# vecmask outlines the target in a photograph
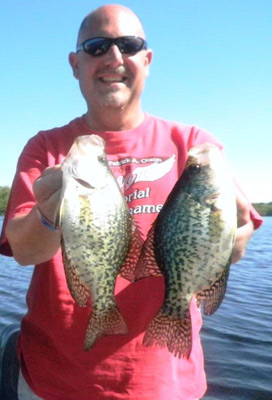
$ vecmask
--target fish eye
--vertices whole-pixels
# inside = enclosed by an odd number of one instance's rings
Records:
[[[100,156],[99,155],[98,160],[101,164],[106,165],[107,161],[105,156],[103,155],[104,156]]]
[[[189,170],[191,173],[196,174],[200,172],[201,170],[201,165],[199,164],[193,164],[189,166]]]

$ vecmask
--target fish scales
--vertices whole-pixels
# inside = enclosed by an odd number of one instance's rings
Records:
[[[61,229],[63,258],[68,286],[72,296],[80,306],[86,306],[91,297],[91,315],[85,338],[85,349],[87,350],[92,347],[99,337],[110,334],[127,334],[127,326],[116,304],[114,293],[116,279],[130,251],[139,254],[141,244],[138,241],[138,235],[134,240],[135,229],[124,197],[121,192],[117,183],[108,166],[104,151],[104,141],[96,135],[78,137],[62,165],[63,175],[63,189],[59,224]],[[134,269],[135,258],[127,262],[127,268]]]
[[[169,195],[165,204],[148,234],[137,268],[137,278],[155,275],[163,274],[165,281],[165,297],[163,305],[148,327],[143,343],[147,346],[156,345],[167,348],[177,356],[189,357],[192,345],[191,339],[192,331],[189,307],[194,295],[199,303],[204,301],[204,312],[209,315],[217,310],[225,294],[232,250],[235,236],[236,218],[236,204],[234,187],[232,179],[218,148],[209,144],[202,144],[193,148],[189,151],[187,164],[182,175]]]

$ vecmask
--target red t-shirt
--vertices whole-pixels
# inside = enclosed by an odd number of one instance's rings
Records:
[[[193,301],[191,305],[193,348],[189,359],[179,359],[167,350],[154,347],[146,348],[141,345],[146,328],[162,304],[164,295],[164,281],[162,277],[151,277],[132,283],[118,276],[115,289],[116,301],[127,324],[129,331],[128,335],[110,335],[98,340],[94,347],[87,352],[83,350],[84,337],[92,307],[80,308],[75,302],[68,291],[60,250],[51,261],[36,266],[27,295],[28,312],[22,321],[21,333],[18,348],[24,376],[33,391],[39,396],[47,400],[112,400],[116,399],[131,400],[164,400],[168,398],[179,400],[192,400],[202,397],[206,389],[206,380],[203,365],[203,355],[199,334],[202,324],[201,314]],[[124,193],[131,213],[136,220],[142,234],[146,234],[183,169],[186,161],[187,151],[192,145],[203,142],[218,143],[211,135],[197,128],[163,120],[147,115],[144,122],[134,130],[118,132],[102,132],[92,131],[85,122],[84,118],[75,119],[64,127],[41,132],[29,141],[19,159],[17,171],[14,181],[4,224],[12,217],[29,212],[35,203],[32,188],[33,182],[46,167],[61,163],[77,136],[95,133],[106,139],[106,151],[110,166]],[[3,233],[1,249],[2,254],[13,255]],[[262,220],[252,208],[252,218],[257,228]]]

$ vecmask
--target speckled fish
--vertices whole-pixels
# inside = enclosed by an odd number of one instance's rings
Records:
[[[61,242],[65,271],[68,285],[71,295],[80,306],[86,306],[90,297],[92,311],[85,338],[85,350],[90,349],[98,338],[111,334],[127,334],[127,326],[115,302],[114,291],[116,279],[123,265],[123,276],[129,276],[135,267],[141,247],[140,240],[130,214],[124,197],[108,165],[106,158],[103,139],[96,135],[77,137],[61,167],[63,174],[63,186],[59,216],[59,222],[62,238]]]
[[[166,347],[177,357],[190,357],[192,345],[192,327],[189,309],[191,300],[195,294],[198,305],[203,301],[205,314],[210,315],[215,312],[220,305],[225,295],[236,229],[236,198],[233,179],[218,147],[211,144],[206,143],[192,147],[188,153],[188,158],[184,171],[172,190],[151,229],[145,242],[137,268],[137,279],[151,275],[164,275],[166,289],[164,302],[158,313],[151,322],[146,332],[143,342],[145,346],[157,345],[161,347]]]

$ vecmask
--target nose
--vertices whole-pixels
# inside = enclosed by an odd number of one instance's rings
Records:
[[[118,66],[123,64],[123,56],[119,49],[117,45],[113,44],[112,44],[109,49],[105,55],[105,64],[114,68],[115,68]]]

